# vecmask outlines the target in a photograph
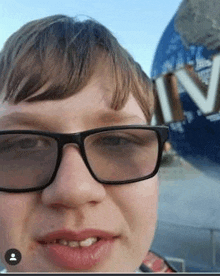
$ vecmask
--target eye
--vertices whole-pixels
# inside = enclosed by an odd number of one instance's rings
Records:
[[[34,147],[42,145],[42,141],[37,139],[26,138],[24,139],[23,139],[19,141],[16,143],[15,144],[16,146],[21,148],[22,149],[34,148]]]
[[[41,150],[48,149],[49,146],[50,148],[51,142],[45,137],[33,135],[34,136],[17,135],[19,136],[10,136],[10,138],[8,139],[6,139],[0,142],[0,151],[7,151],[5,152],[12,151],[37,150]]]
[[[132,141],[127,139],[123,137],[115,136],[107,136],[102,138],[97,141],[98,143],[99,144],[105,146],[122,146],[132,143]]]

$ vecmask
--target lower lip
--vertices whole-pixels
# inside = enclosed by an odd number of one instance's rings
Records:
[[[50,244],[44,245],[47,253],[47,257],[55,264],[60,267],[70,270],[70,269],[77,270],[86,270],[90,269],[97,264],[103,261],[108,257],[112,250],[115,239],[111,238],[106,240],[102,239],[94,244],[88,247],[77,247],[75,248],[58,244]]]

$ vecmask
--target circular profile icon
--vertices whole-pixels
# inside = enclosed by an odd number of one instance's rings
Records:
[[[5,254],[5,258],[6,262],[10,265],[16,265],[20,262],[22,257],[20,251],[16,249],[10,249],[8,250],[7,250]]]

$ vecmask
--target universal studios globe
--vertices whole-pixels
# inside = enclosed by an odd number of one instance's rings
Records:
[[[165,30],[159,43],[155,54],[152,66],[151,76],[154,82],[158,100],[156,112],[154,119],[153,124],[167,124],[170,128],[170,141],[174,150],[186,160],[196,167],[209,175],[220,179],[220,88],[219,84],[220,76],[220,0],[184,0]]]

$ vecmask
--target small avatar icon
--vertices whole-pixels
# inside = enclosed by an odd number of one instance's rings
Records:
[[[6,251],[5,256],[5,261],[10,265],[16,265],[21,261],[22,255],[21,257],[21,252],[19,250],[12,248],[14,249],[10,249]]]
[[[15,254],[13,252],[11,255],[10,261],[17,261],[16,257],[15,259]]]

